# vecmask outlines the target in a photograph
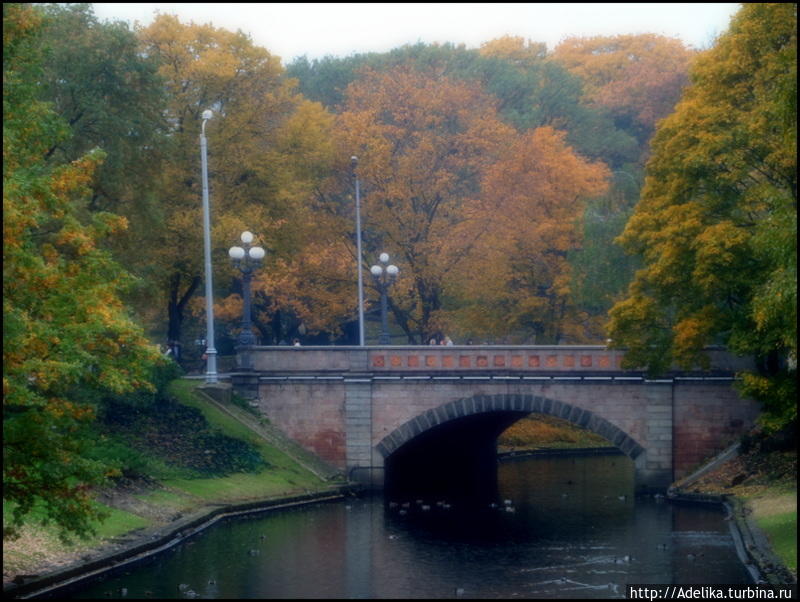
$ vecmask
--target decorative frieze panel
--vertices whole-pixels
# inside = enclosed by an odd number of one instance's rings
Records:
[[[560,349],[553,347],[544,349],[502,348],[489,352],[485,349],[466,350],[462,349],[439,348],[369,349],[369,366],[371,370],[401,371],[411,369],[418,371],[433,370],[442,371],[507,370],[524,372],[541,370],[548,371],[577,371],[586,370],[599,371],[620,370],[621,352],[611,351],[604,347],[576,349],[571,347]]]

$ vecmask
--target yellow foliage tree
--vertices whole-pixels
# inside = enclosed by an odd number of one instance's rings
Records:
[[[797,249],[796,226],[796,4],[745,4],[715,47],[697,57],[692,73],[692,82],[673,114],[663,121],[654,139],[642,199],[620,238],[628,250],[642,255],[646,264],[633,281],[627,298],[612,309],[610,329],[617,344],[628,347],[628,362],[663,372],[674,360],[685,366],[702,361],[701,347],[712,342],[725,343],[735,351],[756,356],[761,372],[744,375],[745,391],[764,401],[771,415],[780,422],[796,418],[796,255]]]
[[[245,34],[193,23],[183,24],[175,16],[159,15],[151,25],[138,31],[144,51],[160,60],[160,73],[168,90],[168,120],[171,125],[171,153],[161,178],[165,229],[153,244],[154,263],[161,267],[160,290],[169,309],[168,339],[179,340],[185,310],[201,279],[202,219],[199,138],[202,111],[210,108],[215,115],[207,124],[209,179],[212,213],[212,253],[215,273],[238,276],[228,263],[227,249],[237,243],[242,230],[253,231],[269,252],[262,272],[278,271],[255,281],[256,298],[267,311],[276,302],[262,285],[276,279],[302,249],[302,241],[308,238],[311,225],[305,204],[322,172],[326,174],[331,148],[327,133],[330,119],[320,104],[306,101],[294,91],[295,82],[284,77],[279,58],[253,43]],[[228,293],[230,279],[215,280],[215,287]]]

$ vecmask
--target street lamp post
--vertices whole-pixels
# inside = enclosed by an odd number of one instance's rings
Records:
[[[390,339],[388,331],[387,311],[388,307],[387,299],[389,286],[394,282],[399,273],[399,269],[393,263],[383,268],[389,261],[389,255],[386,253],[380,253],[379,260],[382,265],[378,264],[372,266],[370,270],[381,296],[381,334],[379,340],[379,345],[386,345],[390,344]]]
[[[358,158],[352,155],[351,159],[352,175],[354,179],[355,191],[356,213],[357,264],[358,278],[358,313],[359,335],[359,345],[364,347],[364,301],[363,290],[362,267],[361,234],[360,201],[360,182],[357,174]]]
[[[206,343],[207,370],[206,375],[206,383],[210,384],[217,383],[217,370],[214,328],[212,272],[211,265],[210,215],[209,200],[207,156],[207,143],[205,133],[206,122],[214,116],[210,109],[202,112],[202,122],[200,139],[201,153],[202,177],[203,220],[204,230],[204,257],[206,313],[207,322]]]
[[[238,345],[254,345],[258,343],[252,329],[251,310],[251,281],[253,273],[265,255],[264,249],[257,246],[251,246],[254,237],[251,232],[246,231],[241,234],[242,247],[234,246],[229,249],[229,255],[233,261],[235,267],[239,269],[243,277],[243,296],[244,304],[241,331],[237,339]]]

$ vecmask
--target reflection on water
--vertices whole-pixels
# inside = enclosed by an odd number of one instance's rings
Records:
[[[514,460],[500,464],[497,501],[473,509],[445,500],[365,498],[341,503],[321,504],[282,512],[226,521],[154,560],[90,586],[73,597],[121,598],[120,588],[125,588],[127,597],[178,598],[197,596],[217,598],[451,598],[461,589],[465,598],[624,598],[626,583],[681,584],[748,583],[748,575],[737,559],[723,514],[714,508],[677,506],[649,497],[634,499],[631,462],[622,455]]]

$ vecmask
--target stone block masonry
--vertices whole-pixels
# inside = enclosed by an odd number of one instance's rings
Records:
[[[709,372],[675,373],[660,379],[648,379],[643,373],[620,370],[621,353],[601,347],[477,347],[299,348],[246,348],[251,357],[240,364],[257,367],[238,376],[239,385],[252,392],[257,381],[258,403],[264,415],[302,445],[345,472],[351,479],[380,486],[385,459],[405,444],[444,424],[486,414],[488,426],[500,414],[511,416],[539,413],[560,417],[603,436],[634,460],[637,482],[641,488],[662,489],[710,455],[717,452],[752,425],[759,411],[756,402],[740,398],[734,389],[732,368],[743,363],[715,349],[712,359],[726,369]]]

